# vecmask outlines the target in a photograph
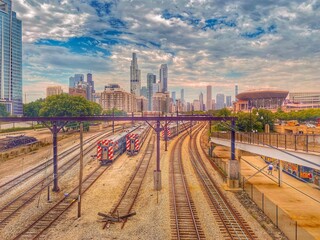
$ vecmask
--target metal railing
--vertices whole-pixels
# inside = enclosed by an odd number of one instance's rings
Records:
[[[249,196],[258,206],[270,219],[286,236],[290,240],[316,239],[313,235],[312,235],[301,226],[298,221],[291,218],[286,212],[286,211],[277,205],[255,186],[249,182],[245,181],[243,176],[240,176],[241,181],[241,185],[243,189]]]
[[[298,151],[313,152],[320,153],[320,135],[291,134],[268,133],[252,133],[236,132],[236,140],[237,142],[253,144],[260,145],[270,145],[279,148]],[[213,132],[210,136],[214,137],[226,139],[231,139],[231,132]]]

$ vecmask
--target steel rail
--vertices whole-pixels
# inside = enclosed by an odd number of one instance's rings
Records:
[[[152,151],[154,148],[155,137],[153,135],[149,137],[149,140],[146,149],[143,154],[139,163],[134,172],[131,176],[129,181],[122,194],[118,202],[116,203],[111,212],[113,216],[117,211],[119,214],[119,209],[121,209],[121,214],[125,214],[123,215],[129,214],[136,200],[142,185],[142,183],[146,174],[150,161],[152,157]],[[123,228],[125,224],[127,219],[125,219],[122,224],[122,228]],[[150,130],[148,130],[148,135],[150,132]],[[107,224],[107,222],[104,227],[105,228]]]
[[[202,129],[198,128],[196,132],[196,136],[189,142],[189,150],[192,164],[206,191],[209,199],[220,219],[224,227],[228,234],[231,239],[258,239],[254,233],[249,226],[242,217],[238,211],[230,204],[228,200],[219,188],[209,173],[200,155],[199,150],[196,143],[196,138]],[[195,151],[191,151],[192,144],[194,147]],[[205,151],[201,148],[203,152]],[[221,231],[221,225],[220,228]]]
[[[40,217],[17,236],[13,239],[19,239],[23,238],[30,239],[36,239],[40,237],[40,235],[44,233],[47,229],[51,227],[54,222],[65,212],[78,200],[74,198],[72,201],[68,201],[68,197],[65,197],[62,199],[44,213]],[[111,165],[106,166],[100,166],[95,169],[83,180],[82,185],[83,193],[85,193],[92,185]],[[78,186],[71,191],[69,195],[78,193]]]
[[[49,167],[53,164],[52,162],[53,158],[50,158],[50,159],[29,170],[26,172],[12,179],[5,183],[0,186],[0,197],[5,193],[7,192],[26,180],[34,176]],[[70,154],[72,152],[78,149],[79,149],[79,144],[77,144],[71,147],[72,148],[67,149],[58,155],[58,158],[63,158]],[[93,136],[92,136],[84,141],[84,145],[96,138],[103,134],[104,133],[99,133]],[[120,127],[116,130],[121,129]]]
[[[28,204],[33,201],[36,196],[43,190],[52,183],[54,179],[51,176],[49,180],[45,178],[32,185],[30,188],[0,209],[0,228],[3,228],[9,220],[23,208]],[[75,166],[78,161],[79,157],[80,156],[76,156],[71,159],[59,167],[59,175],[61,176],[74,166]],[[92,151],[96,146],[97,145],[92,145],[87,147],[84,151],[84,155],[85,155]],[[104,134],[108,136],[112,135],[112,133],[111,133]],[[46,180],[47,184],[43,184]]]
[[[188,133],[183,133],[185,134],[180,135],[178,139],[173,146],[173,149],[170,156],[170,171],[171,179],[170,177],[172,188],[172,194],[171,194],[173,206],[173,216],[175,223],[175,231],[177,239],[193,238],[194,239],[205,239],[204,234],[198,221],[197,215],[195,210],[193,204],[187,185],[186,179],[182,164],[182,158],[181,154],[182,146],[184,140]]]

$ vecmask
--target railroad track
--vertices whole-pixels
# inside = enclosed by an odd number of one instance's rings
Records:
[[[54,180],[52,174],[46,178],[41,179],[34,184],[26,190],[21,194],[9,202],[4,206],[0,208],[0,229],[5,227],[9,222],[12,218],[20,213],[22,209],[32,202],[36,197],[39,194],[51,184]],[[66,172],[78,163],[79,156],[75,156],[59,167],[58,172],[58,176],[63,176]],[[96,144],[89,145],[84,151],[84,156],[91,152],[96,146]],[[109,136],[112,133],[108,133],[103,135]]]
[[[45,239],[45,236],[43,235],[55,222],[64,213],[78,200],[76,199],[70,199],[69,197],[65,197],[57,203],[44,213],[35,221],[30,225],[22,232],[17,236],[13,239],[37,239],[41,238]],[[111,165],[105,166],[99,166],[93,171],[89,174],[85,178],[82,183],[82,194],[86,192],[92,185]],[[78,186],[71,191],[69,195],[73,196],[78,194]],[[139,172],[136,176],[136,178],[141,177],[140,172],[141,171],[137,171]],[[149,148],[149,153],[153,153],[152,152]]]
[[[209,204],[214,216],[217,221],[220,231],[225,239],[258,239],[254,233],[247,222],[243,219],[241,215],[230,203],[223,193],[219,188],[208,172],[200,154],[196,143],[197,135],[201,132],[201,128],[197,129],[193,138],[189,142],[189,152],[191,159],[192,164],[199,177],[206,191]]]
[[[185,134],[180,135],[178,140],[173,147],[170,158],[170,183],[171,187],[170,198],[170,210],[171,226],[172,232],[171,237],[174,239],[206,239],[203,231],[201,228],[200,222],[197,216],[196,210],[189,191],[182,164],[182,156],[181,151],[183,142],[188,133],[183,133]]]
[[[27,239],[27,240],[40,238],[43,233],[52,226],[53,223],[77,201],[77,199],[70,199],[69,197],[65,197],[62,199],[44,213],[34,222],[30,225],[22,232],[17,236],[13,239]],[[82,183],[82,194],[87,191],[90,187],[110,166],[110,165],[106,166],[100,166],[98,167],[88,175],[85,178]],[[71,197],[78,194],[78,186],[70,192]],[[45,239],[45,237],[42,238]]]
[[[118,214],[121,215],[126,215],[130,213],[137,197],[143,181],[151,159],[154,148],[155,137],[152,135],[149,139],[147,147],[143,154],[140,162],[136,168],[135,171],[130,178],[130,180],[124,190],[119,200],[115,205],[111,211],[110,211],[112,215]],[[122,228],[123,228],[127,219],[122,222]],[[105,223],[104,228],[108,225],[108,222]]]
[[[0,186],[0,197],[1,197],[6,193],[22,183],[25,183],[25,181],[34,176],[44,171],[53,164],[53,158],[50,158],[50,159],[46,161],[31,169],[24,173],[5,183]],[[79,144],[78,144],[66,150],[58,155],[59,159],[63,158],[67,156],[74,151],[79,149]],[[84,141],[84,145],[90,142],[94,139],[99,137],[99,136],[103,137],[104,134],[100,133],[97,134]],[[120,129],[122,128],[117,128]]]

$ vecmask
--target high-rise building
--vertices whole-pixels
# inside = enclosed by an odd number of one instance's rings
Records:
[[[207,88],[206,104],[206,110],[212,110],[212,86],[208,85]]]
[[[145,97],[147,100],[148,96],[148,90],[146,86],[143,86],[141,89],[141,96]],[[147,110],[147,109],[148,108],[144,109]]]
[[[238,85],[236,83],[235,88],[235,99],[237,100],[236,96],[238,95]]]
[[[200,101],[198,100],[194,100],[193,103],[193,110],[196,111],[200,111],[201,110],[200,105]]]
[[[176,105],[176,93],[174,90],[171,94],[172,100],[174,105],[175,103]]]
[[[203,111],[204,110],[203,97],[203,93],[201,92],[199,96],[199,98],[200,110]]]
[[[169,106],[170,106],[169,102],[170,98],[169,97],[169,93],[155,92],[153,95],[153,104],[152,111],[158,111],[164,113],[168,113],[169,111]]]
[[[219,94],[219,92],[216,96],[216,110],[217,110],[221,109],[225,107],[225,101],[224,97],[225,98],[224,94]]]
[[[137,58],[136,53],[132,53],[132,59],[130,69],[130,91],[131,93],[137,95],[135,96],[140,96],[141,82],[141,72],[138,68]]]
[[[46,90],[47,94],[46,97],[52,96],[54,95],[58,95],[63,93],[62,87],[60,86],[49,86],[49,88],[48,86]]]
[[[148,110],[151,111],[152,109],[152,97],[154,92],[153,91],[153,84],[156,84],[156,75],[155,75],[152,73],[148,73],[147,76],[147,87],[148,93],[147,91],[148,106]]]
[[[232,105],[231,96],[226,96],[226,107],[231,107]]]
[[[160,85],[160,91],[164,93],[168,91],[168,71],[167,64],[162,64],[159,71]]]
[[[1,52],[0,59],[0,103],[4,104],[7,110],[10,114],[19,116],[23,114],[22,95],[22,25],[21,20],[17,19],[16,12],[12,11],[12,0],[0,0],[0,46]]]
[[[129,93],[124,90],[117,84],[110,84],[107,86],[105,86],[105,90],[101,93],[100,92],[99,103],[102,108],[102,109],[107,111],[109,110],[116,109],[127,112],[135,112],[137,107],[136,96],[133,94]]]
[[[185,100],[184,99],[184,89],[181,89],[181,101],[183,105],[184,103]]]
[[[87,75],[87,99],[91,101],[94,101],[94,95],[95,91],[94,86],[94,82],[92,76],[91,72],[90,74],[89,72]]]

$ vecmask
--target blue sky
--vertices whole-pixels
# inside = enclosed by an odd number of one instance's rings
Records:
[[[203,0],[160,0],[115,0],[111,1],[99,0],[15,0],[12,7],[23,22],[23,83],[28,102],[45,96],[46,86],[61,85],[66,91],[69,77],[74,74],[92,72],[97,90],[102,90],[104,85],[116,82],[129,91],[129,77],[131,54],[136,51],[138,58],[138,63],[141,70],[142,86],[146,85],[146,73],[155,73],[158,79],[160,65],[167,62],[169,70],[169,91],[180,91],[181,87],[185,89],[185,97],[190,101],[197,98],[201,91],[205,93],[205,86],[209,84],[213,86],[213,97],[219,92],[234,96],[234,85],[238,83],[240,92],[252,89],[270,88],[294,91],[315,91],[319,89],[320,77],[320,50],[319,46],[320,32],[320,2],[316,0],[305,1],[291,0],[240,1],[222,0],[209,1]]]

